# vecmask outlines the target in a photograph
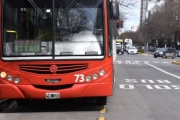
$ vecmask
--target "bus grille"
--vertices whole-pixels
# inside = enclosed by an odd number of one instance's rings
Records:
[[[78,71],[82,70],[87,69],[88,65],[89,64],[86,63],[82,64],[57,64],[55,65],[57,68],[56,72],[52,72],[50,69],[50,67],[53,65],[49,64],[39,65],[33,64],[35,65],[19,65],[19,70],[22,71],[31,73],[42,74],[64,74]]]
[[[47,86],[43,85],[45,86],[41,85],[34,85],[35,88],[43,89],[48,90],[57,90],[70,88],[74,85],[72,84],[67,84],[69,85],[65,85],[53,86]]]

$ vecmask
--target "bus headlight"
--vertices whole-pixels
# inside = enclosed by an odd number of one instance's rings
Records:
[[[0,74],[1,78],[5,78],[7,76],[6,72],[1,72]]]
[[[98,79],[98,73],[97,75],[96,73],[92,75],[92,79],[94,80]]]
[[[92,80],[91,76],[87,76],[86,79],[87,82],[90,82]]]
[[[104,76],[105,74],[105,70],[100,70],[99,73],[100,76]]]
[[[20,82],[20,78],[15,78],[14,81],[14,83],[18,84]]]
[[[12,81],[13,80],[13,76],[12,75],[8,75],[7,78],[8,81]]]

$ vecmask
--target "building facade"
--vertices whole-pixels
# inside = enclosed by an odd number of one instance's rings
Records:
[[[140,15],[140,24],[141,24],[147,19],[148,19],[153,11],[153,8],[156,6],[162,5],[164,2],[164,0],[141,0]]]

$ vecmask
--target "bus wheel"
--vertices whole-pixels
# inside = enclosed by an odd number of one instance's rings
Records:
[[[106,105],[107,103],[107,97],[105,96],[101,97],[97,97],[96,100],[97,105]]]
[[[28,107],[30,103],[30,100],[26,99],[20,99],[16,100],[17,105],[20,107]]]

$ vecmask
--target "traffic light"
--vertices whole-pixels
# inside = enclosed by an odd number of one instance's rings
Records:
[[[123,22],[125,22],[121,20],[117,20],[116,23],[116,27],[119,28],[123,28]]]
[[[122,29],[123,27],[123,22],[125,21],[121,21],[120,26]]]
[[[120,20],[117,20],[116,23],[116,27],[119,28],[120,28]]]

